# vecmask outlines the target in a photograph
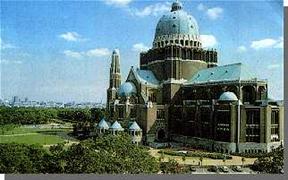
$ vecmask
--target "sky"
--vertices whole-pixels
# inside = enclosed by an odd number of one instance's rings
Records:
[[[32,100],[46,101],[48,100],[66,102],[74,101],[79,102],[89,101],[96,102],[106,102],[106,90],[108,86],[110,62],[113,49],[119,48],[121,56],[121,64],[122,82],[126,80],[127,75],[131,66],[139,67],[139,52],[151,48],[157,23],[161,16],[169,11],[174,0],[160,1],[126,0],[70,1],[42,1],[1,1],[1,74],[1,91],[0,96],[4,99],[10,99],[16,95],[23,99],[27,97]],[[278,100],[283,99],[283,60],[283,0],[263,1],[188,1],[182,0],[185,10],[195,18],[198,23],[204,47],[217,49],[219,56],[219,65],[241,62],[248,66],[253,73],[260,79],[267,79],[269,84],[268,89],[269,97]]]

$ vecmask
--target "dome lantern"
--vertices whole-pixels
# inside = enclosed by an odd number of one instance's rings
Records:
[[[175,11],[180,10],[182,9],[182,5],[178,0],[175,2],[173,2],[171,12]]]

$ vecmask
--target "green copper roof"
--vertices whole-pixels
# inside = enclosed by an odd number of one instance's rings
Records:
[[[251,80],[255,81],[257,76],[250,72],[246,66],[240,63],[235,63],[237,64],[232,64],[221,66],[210,68],[205,69],[201,70],[185,83],[185,85],[199,84],[206,83],[218,82],[229,81],[247,81]]]
[[[137,92],[136,88],[134,84],[130,82],[126,82],[124,83],[119,87],[118,91],[118,95],[122,97],[125,97],[132,96],[132,95],[137,93]]]
[[[134,131],[142,131],[140,127],[139,126],[135,120],[131,125],[130,124],[129,130]]]
[[[110,128],[110,129],[119,131],[123,131],[124,130],[121,125],[118,121],[115,121]]]
[[[238,99],[236,95],[232,92],[224,92],[224,94],[223,92],[218,100],[221,101],[237,101]]]
[[[109,129],[109,126],[104,118],[99,122],[99,123],[97,127],[97,128],[104,129]]]
[[[139,80],[142,84],[153,85],[158,86],[159,84],[159,82],[154,75],[152,71],[148,70],[144,70],[136,69],[138,70],[134,71],[136,73],[134,73],[138,81]]]

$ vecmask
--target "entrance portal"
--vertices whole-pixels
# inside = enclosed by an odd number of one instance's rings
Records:
[[[160,129],[157,133],[157,138],[160,142],[161,141],[165,140],[165,131],[162,129]]]

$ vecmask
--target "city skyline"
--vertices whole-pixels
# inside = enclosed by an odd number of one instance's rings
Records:
[[[120,48],[122,77],[126,77],[130,66],[138,67],[140,51],[152,46],[155,25],[163,13],[169,11],[172,1],[160,1],[152,2],[125,0],[120,1],[112,0],[104,1],[82,2],[16,2],[3,2],[1,6],[1,98],[9,98],[15,95],[41,100],[70,101],[101,101],[105,102],[111,52],[115,48]],[[186,10],[192,14],[199,24],[200,32],[204,46],[217,49],[219,53],[219,65],[241,62],[249,66],[257,75],[261,79],[268,79],[269,87],[269,96],[277,100],[283,98],[283,6],[282,1],[262,1],[260,7],[258,2],[237,2],[183,1]],[[270,16],[266,16],[268,11]],[[138,32],[142,32],[140,37]]]

